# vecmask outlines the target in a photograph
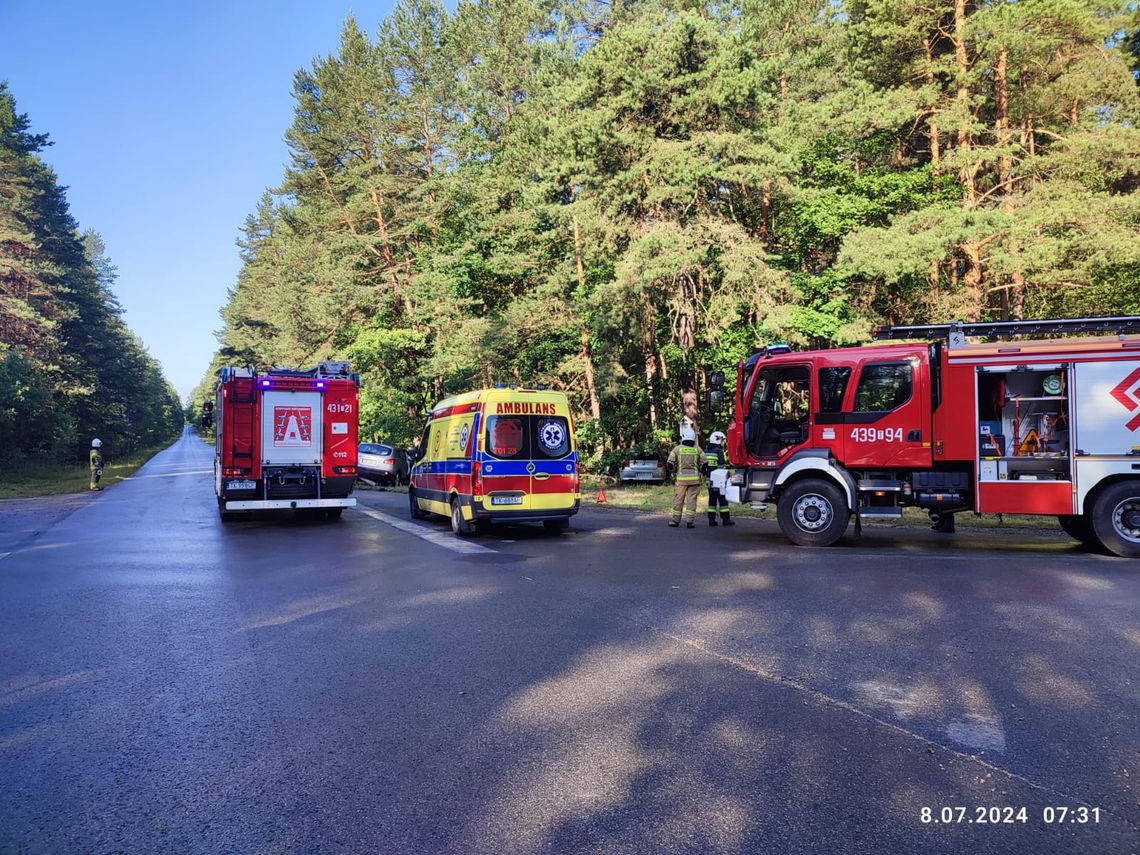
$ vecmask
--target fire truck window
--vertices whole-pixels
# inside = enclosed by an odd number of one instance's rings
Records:
[[[533,445],[537,453],[536,458],[540,456],[545,458],[558,459],[566,456],[570,450],[570,437],[569,424],[566,418],[554,416],[532,417]]]
[[[862,371],[856,393],[854,412],[886,412],[898,408],[910,399],[912,392],[912,366],[908,363],[883,363],[865,365]]]
[[[527,417],[517,416],[495,416],[488,419],[487,426],[487,438],[486,443],[487,449],[493,456],[503,459],[525,458]]]
[[[789,378],[780,381],[775,399],[778,403],[777,415],[780,421],[791,422],[798,424],[807,420],[810,411],[809,402],[809,385],[807,379]]]
[[[837,413],[841,411],[844,397],[851,373],[851,368],[847,367],[839,368],[824,368],[819,370],[819,394],[820,400],[819,411],[826,413]]]

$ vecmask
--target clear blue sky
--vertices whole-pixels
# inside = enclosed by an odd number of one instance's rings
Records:
[[[279,184],[288,155],[282,136],[292,120],[291,84],[294,72],[336,49],[342,20],[351,12],[365,31],[374,36],[393,0],[303,2],[299,0],[200,0],[191,4],[135,0],[0,0],[0,26],[5,48],[0,60],[0,78],[8,81],[19,111],[28,114],[34,132],[48,133],[54,143],[42,154],[57,172],[80,228],[101,232],[119,276],[115,291],[126,311],[126,322],[141,337],[183,397],[199,381],[215,348],[220,309],[240,267],[234,239],[265,188]]]

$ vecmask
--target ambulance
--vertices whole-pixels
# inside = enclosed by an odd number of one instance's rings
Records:
[[[571,413],[565,394],[553,391],[504,387],[470,392],[441,401],[432,410],[420,442],[410,476],[409,495],[410,514],[415,520],[432,513],[450,518],[453,533],[465,537],[492,523],[541,522],[547,530],[556,533],[566,530],[580,506],[579,462]]]

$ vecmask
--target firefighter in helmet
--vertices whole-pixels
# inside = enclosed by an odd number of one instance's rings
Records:
[[[696,432],[691,426],[685,425],[681,430],[681,443],[672,449],[667,460],[667,468],[675,474],[675,496],[670,527],[679,527],[683,511],[687,528],[693,528],[696,510],[696,505],[701,486],[702,476],[707,470],[706,454],[696,445]]]
[[[714,431],[709,437],[709,447],[704,451],[709,472],[708,489],[708,505],[707,510],[709,526],[716,526],[718,507],[723,526],[732,526],[736,523],[730,519],[728,500],[724,493],[731,470],[728,466],[724,448],[727,438],[722,431]]]
[[[99,485],[103,470],[104,461],[100,450],[102,444],[100,439],[93,438],[89,455],[90,473],[90,490],[101,490],[104,488]]]

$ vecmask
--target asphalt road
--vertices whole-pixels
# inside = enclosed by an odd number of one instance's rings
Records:
[[[589,508],[561,538],[520,526],[459,543],[443,522],[409,523],[402,493],[365,493],[340,522],[310,523],[276,519],[221,525],[212,494],[209,447],[188,435],[123,483],[51,517],[31,503],[0,506],[0,527],[8,531],[0,560],[0,852],[223,852],[1132,852],[1140,847],[1140,565],[1082,552],[1062,536],[1011,530],[940,536],[913,529],[876,529],[827,551],[786,545],[772,522],[746,520],[733,529],[668,530],[660,517]],[[1014,823],[970,823],[989,807],[1012,808]]]

